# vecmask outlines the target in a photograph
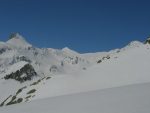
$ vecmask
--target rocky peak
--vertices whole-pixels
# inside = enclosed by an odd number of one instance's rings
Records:
[[[145,44],[150,44],[150,36],[145,42]]]

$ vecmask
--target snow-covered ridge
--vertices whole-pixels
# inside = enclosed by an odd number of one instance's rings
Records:
[[[54,96],[66,95],[76,93],[85,92],[93,90],[98,90],[108,88],[128,85],[141,83],[150,82],[149,72],[150,62],[150,45],[147,43],[145,44],[138,41],[134,41],[129,44],[124,48],[112,50],[108,52],[104,52],[90,53],[81,54],[77,52],[66,47],[62,49],[44,48],[37,48],[28,43],[22,36],[17,33],[10,36],[10,39],[6,42],[0,42],[0,105],[3,106],[17,103],[26,102],[36,99],[53,97]],[[17,81],[22,77],[26,77],[28,75],[36,75],[28,79],[24,78],[21,82]]]
[[[1,64],[4,68],[9,66],[20,61],[25,61],[32,64],[36,71],[42,76],[52,76],[53,74],[60,73],[73,73],[79,69],[81,69],[89,66],[90,64],[88,60],[78,53],[68,48],[63,48],[62,50],[46,48],[36,48],[34,47],[25,40],[20,34],[16,33],[11,35],[9,40],[6,42],[1,42],[0,45],[0,55],[1,53],[0,59],[0,63],[2,60],[2,64]],[[68,67],[69,68],[71,69],[69,71]],[[70,65],[71,66],[73,67],[70,68]],[[55,70],[54,68],[55,66]],[[50,71],[51,69],[51,73]],[[7,58],[9,59],[6,59]]]

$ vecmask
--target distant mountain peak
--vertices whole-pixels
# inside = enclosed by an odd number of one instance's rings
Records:
[[[9,37],[9,40],[14,39],[12,38],[19,39],[23,39],[24,41],[24,38],[18,33],[11,33]]]
[[[66,47],[65,47],[61,50],[64,51],[72,51],[70,48]]]
[[[74,55],[80,54],[79,53],[75,51],[70,49],[71,48],[65,47],[62,49],[63,52]]]
[[[24,38],[23,36],[22,36],[18,33],[12,33],[11,35],[10,33],[9,40],[5,43],[7,43],[13,46],[21,48],[24,47],[24,48],[33,46],[27,42]]]

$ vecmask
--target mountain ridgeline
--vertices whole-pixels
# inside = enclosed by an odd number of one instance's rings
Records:
[[[24,37],[17,33],[14,33],[9,36],[9,40],[6,42],[0,42],[0,106],[5,106],[19,103],[24,102],[28,102],[35,99],[44,98],[51,96],[62,95],[66,94],[75,93],[92,90],[100,88],[104,86],[108,88],[111,83],[114,87],[124,83],[130,84],[131,81],[135,83],[139,80],[138,72],[135,72],[140,70],[138,66],[143,64],[143,66],[148,67],[150,63],[147,63],[150,55],[150,37],[143,43],[138,41],[134,41],[129,44],[125,47],[120,49],[116,49],[108,52],[104,52],[90,53],[81,54],[66,47],[62,49],[42,48],[38,48],[27,42]],[[130,70],[127,74],[132,75],[129,82],[126,76],[127,69]],[[146,81],[148,77],[146,73],[144,77],[143,81]],[[149,70],[146,68],[141,71],[144,72]],[[119,73],[121,69],[124,73]],[[113,74],[113,77],[108,75]],[[91,86],[88,89],[87,86]],[[117,77],[118,79],[113,80]],[[110,81],[107,79],[109,77]],[[48,93],[43,93],[46,91]]]

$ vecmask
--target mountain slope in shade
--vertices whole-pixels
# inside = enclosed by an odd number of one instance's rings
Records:
[[[104,52],[92,53],[81,54],[70,49],[66,47],[62,49],[42,48],[37,48],[28,43],[21,35],[17,34],[13,34],[7,42],[0,42],[0,106],[4,106],[11,105],[19,103],[28,102],[39,99],[71,94],[97,90],[128,85],[134,84],[145,83],[150,82],[149,70],[150,64],[150,47],[149,43],[142,43],[138,41],[134,41],[129,44],[125,47],[120,49],[116,49],[108,52]]]

